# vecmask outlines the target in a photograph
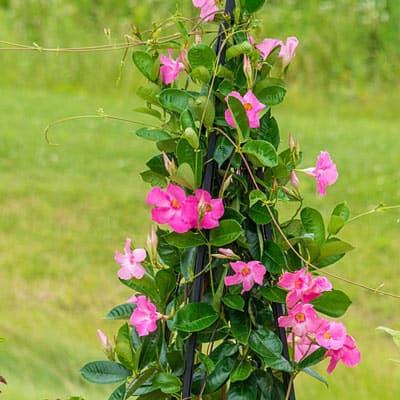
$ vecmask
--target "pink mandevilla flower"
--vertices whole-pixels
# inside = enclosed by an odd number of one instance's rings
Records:
[[[195,195],[198,210],[197,219],[193,222],[193,227],[197,227],[199,222],[198,219],[200,219],[200,229],[211,229],[219,226],[219,219],[223,216],[224,212],[224,207],[222,199],[218,198],[216,199],[212,199],[210,194],[206,191],[201,189],[197,189]]]
[[[293,273],[285,272],[277,283],[279,287],[289,290],[286,301],[288,308],[292,307],[300,301],[309,302],[315,298],[320,296],[322,292],[331,290],[332,286],[328,279],[324,277],[318,277],[313,280],[311,274],[307,272],[305,268],[303,268]]]
[[[160,60],[163,65],[160,67],[160,71],[162,79],[165,84],[169,84],[177,79],[180,72],[185,69],[184,64],[180,60],[180,56],[175,61],[172,57],[172,49],[168,49],[169,58],[164,55],[160,55]]]
[[[159,187],[154,187],[148,194],[146,200],[146,204],[156,206],[152,210],[152,220],[160,224],[168,224],[175,232],[180,233],[186,232],[192,228],[191,222],[193,214],[197,213],[196,205],[192,203],[186,204],[187,198],[183,189],[178,186],[169,183],[165,191],[165,192]]]
[[[228,101],[228,97],[232,96],[240,100],[243,105],[247,115],[249,123],[249,128],[256,128],[260,127],[260,121],[259,114],[265,107],[265,105],[258,101],[257,97],[253,93],[250,89],[246,94],[242,97],[239,92],[234,91],[229,94],[225,99],[225,101]],[[226,121],[231,127],[235,128],[236,126],[231,112],[228,108],[225,112],[225,117]]]
[[[320,346],[325,348],[329,350],[337,350],[343,347],[346,337],[346,328],[342,323],[338,322],[330,322],[326,330],[321,330],[316,333],[315,338],[317,342]]]
[[[251,290],[255,283],[260,285],[263,283],[263,279],[266,272],[266,268],[258,261],[251,261],[247,263],[240,261],[235,262],[231,262],[230,264],[235,273],[234,275],[229,276],[225,277],[224,281],[226,286],[229,286],[241,284],[243,285],[243,289],[240,294]]]
[[[315,178],[317,182],[318,193],[323,197],[326,193],[326,187],[331,185],[335,183],[339,175],[337,170],[336,165],[332,160],[328,152],[324,151],[321,151],[317,159],[316,168],[309,168],[304,170],[305,173]]]
[[[282,44],[281,49],[278,55],[282,60],[283,66],[284,67],[288,66],[293,58],[294,58],[299,41],[296,37],[288,37],[285,44]]]
[[[162,317],[156,310],[155,305],[148,299],[144,296],[132,296],[129,302],[135,303],[137,307],[135,309],[132,314],[130,318],[130,322],[135,328],[139,336],[145,336],[153,332],[157,329],[157,325],[156,321]]]
[[[344,345],[340,348],[336,350],[331,349],[325,354],[325,358],[330,358],[330,362],[327,369],[327,372],[330,373],[334,370],[339,361],[341,361],[346,365],[350,367],[356,366],[360,361],[361,357],[360,352],[356,346],[356,343],[353,337],[347,334],[344,343]]]
[[[278,46],[282,46],[283,44],[282,40],[270,38],[266,38],[259,44],[255,46],[260,52],[261,55],[264,60],[268,57],[273,50]]]
[[[209,22],[213,21],[215,16],[215,13],[219,11],[219,9],[216,4],[214,0],[193,0],[193,5],[198,8],[201,8],[200,15],[200,19],[201,17],[204,21]]]
[[[288,310],[288,316],[282,316],[278,318],[278,324],[280,327],[291,328],[293,333],[297,336],[302,336],[320,331],[321,329],[326,330],[327,325],[329,321],[319,318],[316,312],[311,304],[297,303],[293,308]]]
[[[136,249],[132,251],[130,250],[131,243],[131,239],[127,238],[125,243],[124,254],[122,254],[117,251],[115,253],[115,260],[121,267],[118,272],[118,277],[125,280],[128,280],[133,278],[140,279],[144,276],[145,270],[141,263],[145,260],[146,256],[146,251],[143,249]]]

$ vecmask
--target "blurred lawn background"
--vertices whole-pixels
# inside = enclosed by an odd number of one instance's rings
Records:
[[[106,399],[112,388],[86,384],[77,371],[86,362],[104,357],[94,331],[99,327],[111,335],[117,325],[100,319],[114,305],[123,302],[131,294],[118,284],[113,256],[115,249],[122,249],[125,237],[130,236],[138,246],[144,244],[151,219],[143,201],[149,186],[141,182],[139,174],[148,158],[155,153],[154,146],[135,137],[133,125],[97,119],[68,122],[53,129],[49,135],[58,146],[49,146],[44,139],[43,130],[50,121],[67,116],[95,113],[101,107],[106,113],[143,121],[133,110],[140,102],[134,93],[140,81],[128,57],[117,86],[123,51],[84,54],[9,52],[0,51],[0,335],[9,338],[0,348],[0,374],[7,378],[9,385],[1,387],[0,398],[6,400],[66,399],[71,395],[82,395],[87,400]],[[396,0],[270,0],[261,15],[260,36],[281,37],[296,35],[301,43],[289,74],[289,92],[285,102],[273,110],[280,124],[283,142],[290,131],[299,139],[305,152],[304,167],[312,166],[320,149],[329,150],[339,169],[340,179],[324,199],[317,198],[314,184],[305,177],[301,182],[307,205],[321,207],[327,217],[336,203],[347,199],[354,216],[381,203],[400,204],[400,180],[399,163],[400,2]],[[51,47],[63,47],[122,42],[132,23],[144,28],[153,20],[160,20],[175,8],[175,3],[156,0],[138,1],[62,0],[0,0],[0,40]],[[299,377],[296,387],[299,400],[312,398],[352,400],[357,399],[383,400],[397,398],[400,391],[400,367],[389,360],[399,357],[391,340],[374,329],[381,324],[400,329],[399,300],[378,296],[340,282],[333,283],[351,294],[353,305],[344,318],[349,330],[357,339],[363,355],[362,365],[353,370],[340,365],[329,380],[329,389],[308,377]],[[357,249],[328,270],[376,288],[384,282],[384,290],[400,293],[399,263],[400,213],[396,211],[375,214],[348,225],[342,235]],[[180,1],[180,9],[197,15],[189,0]],[[103,28],[111,28],[111,38],[104,37]]]

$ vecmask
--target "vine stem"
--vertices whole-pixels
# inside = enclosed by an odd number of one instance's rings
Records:
[[[290,374],[290,378],[287,390],[285,397],[285,400],[289,400],[290,398],[291,390],[294,380],[295,376],[294,374]]]
[[[396,209],[400,209],[400,205],[387,206],[379,205],[373,209],[360,214],[355,216],[354,217],[349,219],[346,223],[347,224],[356,220],[362,217],[378,212]]]

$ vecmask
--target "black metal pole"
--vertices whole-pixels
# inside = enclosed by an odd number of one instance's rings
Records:
[[[187,343],[185,361],[185,370],[183,378],[183,385],[182,392],[183,400],[187,400],[191,398],[192,381],[197,335],[193,332]],[[207,158],[207,162],[204,174],[202,188],[211,193],[214,186],[215,175],[217,171],[216,164],[212,159],[214,153],[216,141],[216,137],[215,133],[211,133],[208,141]],[[225,47],[221,47],[225,38],[225,31],[229,26],[226,21],[220,25],[218,37],[215,50],[216,54],[220,53],[219,64],[225,63]],[[195,275],[198,275],[204,268],[207,262],[207,246],[202,246],[198,248],[196,256]],[[205,276],[201,275],[194,280],[191,297],[191,303],[201,302],[202,288]],[[230,16],[231,22],[233,21],[233,16],[235,5],[235,0],[227,0],[225,7],[225,14]]]

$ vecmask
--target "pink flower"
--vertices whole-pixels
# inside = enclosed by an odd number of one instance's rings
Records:
[[[145,336],[156,330],[157,326],[156,321],[161,318],[161,314],[158,313],[154,304],[144,296],[139,296],[137,297],[133,297],[129,300],[137,305],[130,318],[130,322],[135,328],[139,336]]]
[[[328,321],[318,317],[316,312],[311,304],[297,303],[293,308],[288,310],[288,316],[283,316],[278,318],[278,324],[280,327],[291,328],[293,333],[298,336],[302,336],[320,331],[322,329],[326,328]]]
[[[285,44],[282,44],[281,49],[278,56],[282,59],[283,67],[284,67],[288,66],[293,58],[294,58],[299,41],[296,37],[288,37]]]
[[[308,356],[321,347],[313,343],[308,336],[304,336],[300,337],[290,333],[288,336],[288,344],[294,346],[294,361],[299,362],[304,358]],[[294,337],[294,342],[292,341]]]
[[[117,251],[115,253],[115,260],[121,267],[118,272],[118,277],[125,280],[131,279],[133,278],[140,279],[145,275],[145,270],[141,264],[145,260],[146,256],[146,251],[143,249],[136,249],[131,251],[130,247],[131,243],[131,239],[127,238],[125,243],[124,254],[122,254]]]
[[[317,159],[316,167],[304,170],[305,173],[315,178],[317,182],[318,192],[323,197],[326,193],[326,187],[331,185],[335,183],[338,178],[338,172],[335,164],[332,160],[328,152],[324,151],[321,151]]]
[[[285,272],[280,279],[277,284],[280,287],[289,290],[286,301],[288,308],[292,307],[300,301],[309,302],[315,298],[320,296],[322,292],[331,290],[332,286],[328,279],[324,277],[318,277],[313,280],[311,274],[306,271],[306,267],[293,273]]]
[[[329,350],[337,350],[343,347],[346,337],[346,330],[345,326],[341,323],[337,322],[332,322],[328,325],[326,330],[321,330],[316,334],[315,338],[317,342],[320,346],[325,348]]]
[[[326,352],[325,356],[326,358],[331,357],[327,370],[328,373],[331,373],[334,369],[339,361],[341,361],[346,365],[350,367],[354,367],[359,363],[361,358],[360,351],[356,348],[356,343],[353,337],[347,334],[344,343],[344,345],[340,348],[336,350],[331,349]]]
[[[260,52],[261,55],[264,60],[268,57],[271,52],[278,46],[283,46],[283,42],[281,40],[269,38],[266,38],[259,44],[255,46]]]
[[[224,207],[222,199],[218,198],[216,199],[212,199],[210,194],[206,191],[201,189],[196,189],[195,197],[197,204],[198,213],[195,220],[193,220],[193,227],[197,227],[200,219],[200,229],[211,229],[219,226],[219,219],[223,216],[224,212]]]
[[[205,22],[209,22],[214,20],[215,13],[219,11],[219,10],[215,2],[215,0],[193,0],[193,5],[198,8],[201,8],[200,16]]]
[[[253,93],[250,89],[246,94],[242,97],[239,92],[234,91],[229,94],[225,99],[225,101],[228,101],[228,97],[232,96],[240,100],[243,105],[247,115],[249,123],[249,128],[256,128],[260,127],[259,114],[265,107],[265,105],[258,101],[257,97]],[[231,111],[228,108],[225,112],[225,117],[226,121],[230,126],[234,128],[236,127]]]
[[[180,62],[180,56],[175,61],[172,57],[172,49],[168,49],[169,58],[164,55],[160,55],[160,60],[163,65],[160,67],[160,71],[162,79],[165,84],[169,84],[177,79],[180,72],[185,69],[184,64]]]
[[[266,268],[258,261],[251,261],[247,263],[240,261],[235,262],[231,262],[230,265],[235,272],[235,274],[230,276],[225,277],[224,281],[226,286],[230,286],[234,285],[243,284],[243,289],[240,294],[242,294],[247,291],[250,291],[255,283],[260,285],[263,283],[263,279],[266,272]]]
[[[108,338],[102,330],[98,329],[97,330],[97,334],[100,341],[104,350],[107,351],[111,348],[111,345]]]
[[[154,187],[148,194],[146,200],[146,204],[156,206],[152,210],[152,220],[160,224],[168,224],[175,232],[180,233],[186,232],[192,228],[191,222],[193,214],[197,212],[195,205],[191,203],[186,205],[187,198],[183,189],[178,186],[169,183],[165,191],[165,192],[159,187]]]

